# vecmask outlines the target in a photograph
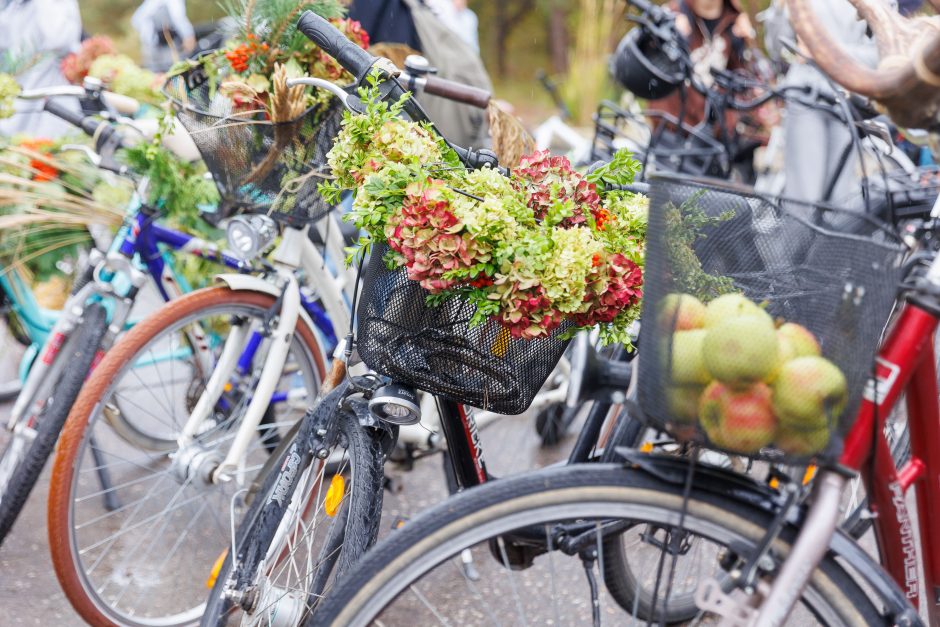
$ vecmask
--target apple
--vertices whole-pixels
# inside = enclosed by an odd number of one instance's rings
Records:
[[[794,323],[785,323],[777,329],[778,347],[778,358],[777,367],[763,380],[771,384],[775,381],[783,365],[795,358],[803,356],[819,356],[821,352],[819,345],[814,335],[804,327]]]
[[[668,386],[665,393],[666,395],[667,407],[670,418],[680,422],[689,423],[694,423],[698,417],[699,400],[704,389],[704,386]]]
[[[755,454],[772,442],[777,431],[777,421],[772,410],[772,391],[765,383],[757,383],[742,391],[738,391],[718,381],[711,383],[704,391],[699,402],[699,412],[701,424],[710,441],[718,447],[743,454]]]
[[[696,329],[703,327],[706,311],[705,305],[692,295],[679,293],[673,293],[666,296],[660,304],[658,318],[659,328],[666,332]]]
[[[741,316],[751,315],[768,318],[772,323],[772,318],[759,306],[740,293],[724,294],[709,302],[706,308],[703,324],[705,328],[715,327],[729,319]]]
[[[751,384],[766,379],[778,366],[778,341],[775,328],[769,316],[764,317],[748,315],[730,318],[708,329],[702,347],[705,366],[713,378],[738,388],[747,387]]]
[[[821,351],[819,343],[816,337],[809,330],[802,326],[791,322],[787,322],[780,326],[777,330],[778,337],[781,342],[787,342],[791,348],[793,353],[793,357],[814,356],[821,356]]]
[[[671,360],[671,379],[674,384],[693,384],[704,385],[710,382],[712,378],[705,366],[703,355],[703,344],[707,331],[701,329],[680,331],[672,335]]]
[[[844,410],[848,399],[847,382],[843,373],[837,366],[825,358],[817,356],[805,356],[791,360],[782,367],[773,387],[773,408],[782,425],[788,428],[809,431],[828,429],[830,423],[834,424]]]
[[[800,457],[809,457],[823,450],[829,442],[830,434],[828,429],[824,428],[808,431],[793,429],[782,426],[778,431],[775,440],[775,446],[785,453]]]

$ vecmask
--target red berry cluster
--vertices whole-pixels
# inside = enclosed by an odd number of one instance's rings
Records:
[[[247,42],[239,45],[225,54],[226,58],[235,72],[242,73],[248,70],[251,58],[261,53],[266,53],[269,49],[269,45],[264,42],[259,42],[255,34],[247,34]]]

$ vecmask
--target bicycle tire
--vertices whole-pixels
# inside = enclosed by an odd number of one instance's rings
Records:
[[[79,326],[73,333],[72,349],[59,353],[58,358],[67,360],[69,367],[63,369],[58,380],[52,384],[52,395],[39,416],[34,440],[11,476],[4,495],[0,495],[0,546],[9,533],[37,482],[54,447],[71,408],[90,370],[102,340],[107,331],[107,313],[101,305],[93,304],[85,309]],[[4,455],[13,443],[12,439]]]
[[[646,520],[675,525],[683,502],[683,486],[661,481],[644,472],[613,465],[589,464],[551,468],[490,483],[456,496],[423,513],[377,545],[324,602],[321,612],[307,621],[306,625],[356,627],[373,623],[380,611],[424,576],[455,558],[468,548],[487,543],[522,528],[549,528],[549,522],[590,519],[642,521]],[[726,534],[723,544],[737,541],[736,550],[757,545],[773,515],[746,502],[695,487],[690,491],[683,529],[704,528],[716,536]],[[831,617],[832,623],[848,625],[875,624],[881,618],[870,599],[831,554],[822,560],[803,597],[813,604],[814,611]],[[476,584],[474,594],[457,592],[432,576],[423,593],[413,590],[422,603],[412,606],[434,608],[426,598],[430,586],[436,585],[446,600],[479,598],[482,590],[504,595],[508,587],[492,581]],[[789,525],[774,544],[776,555],[785,554],[799,531]],[[534,594],[539,589],[553,596],[557,589],[526,583],[515,584]],[[498,562],[494,567],[511,578],[519,569],[502,567]],[[413,614],[414,624],[422,624],[419,614]],[[591,608],[590,599],[580,607]]]
[[[80,460],[86,437],[94,425],[92,419],[98,420],[101,401],[109,391],[119,373],[133,366],[133,360],[152,340],[160,338],[165,329],[171,329],[181,321],[218,308],[243,306],[265,311],[274,305],[276,298],[268,294],[225,287],[210,287],[190,293],[170,302],[136,325],[108,352],[80,393],[64,426],[53,466],[47,513],[49,539],[54,569],[64,592],[75,610],[84,620],[93,625],[133,624],[129,617],[116,616],[117,611],[110,607],[101,599],[92,595],[83,584],[85,578],[77,548],[72,546],[73,535],[71,506],[74,483],[79,473]],[[300,318],[294,333],[295,341],[306,347],[318,382],[322,381],[326,371],[322,350],[314,331]],[[161,624],[156,620],[146,621],[139,617],[140,624]],[[192,620],[181,620],[180,624],[189,624]]]
[[[346,523],[343,529],[332,529],[333,534],[340,533],[341,537],[332,537],[326,542],[342,539],[343,546],[333,567],[337,576],[347,573],[377,538],[383,498],[384,462],[384,444],[381,430],[363,427],[355,414],[337,405],[347,391],[343,384],[317,403],[323,411],[331,411],[341,436],[346,438],[351,462],[351,477],[350,500],[345,512]],[[272,464],[276,470],[265,477],[263,486],[236,532],[236,553],[241,561],[258,559],[272,553],[272,543],[289,509],[274,500],[275,489],[284,500],[291,501],[304,479],[305,471],[317,461],[310,447],[299,445],[302,454],[299,466],[291,467],[286,460],[295,453],[293,448],[282,452],[283,462]],[[231,617],[232,603],[223,595],[232,576],[232,561],[230,553],[224,561],[210,595],[200,624],[205,627],[227,624]],[[255,617],[257,624],[269,624],[263,620],[279,613],[260,599],[251,613],[260,613],[261,617]],[[271,585],[263,586],[254,584],[256,572],[240,572],[235,576],[242,580],[250,577],[253,589],[270,589]],[[279,534],[293,544],[303,544],[294,534],[295,527],[288,521],[288,531]],[[313,430],[307,425],[302,425],[300,438],[308,437]],[[285,548],[273,547],[274,554],[282,555]],[[311,410],[304,420],[312,420],[315,410]],[[308,511],[311,503],[305,503],[300,510]],[[248,571],[257,568],[260,563],[248,565]],[[329,461],[320,463],[325,469]]]

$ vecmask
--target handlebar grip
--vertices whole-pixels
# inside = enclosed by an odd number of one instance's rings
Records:
[[[308,10],[303,13],[299,19],[297,25],[298,30],[311,40],[325,52],[336,59],[338,63],[360,81],[376,61],[375,57],[352,42],[324,18]]]
[[[80,111],[76,111],[54,100],[50,99],[45,102],[44,110],[53,115],[75,126],[84,130],[85,117]]]
[[[482,109],[486,109],[491,99],[491,93],[486,90],[433,76],[427,76],[424,88],[426,93],[469,105]]]

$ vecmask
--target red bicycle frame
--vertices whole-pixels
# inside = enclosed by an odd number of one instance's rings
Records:
[[[921,607],[917,544],[912,521],[906,503],[906,490],[915,485],[921,552],[924,568],[924,588],[928,597],[926,608],[930,624],[940,625],[940,537],[935,537],[931,523],[940,524],[940,409],[934,348],[934,334],[938,325],[938,316],[911,302],[905,304],[890,329],[877,357],[875,378],[869,382],[855,423],[847,435],[841,461],[844,466],[861,472],[866,481],[878,547],[883,566],[905,593],[913,607]],[[906,394],[907,414],[911,445],[911,458],[902,468],[896,468],[885,433],[886,420],[902,393]]]

